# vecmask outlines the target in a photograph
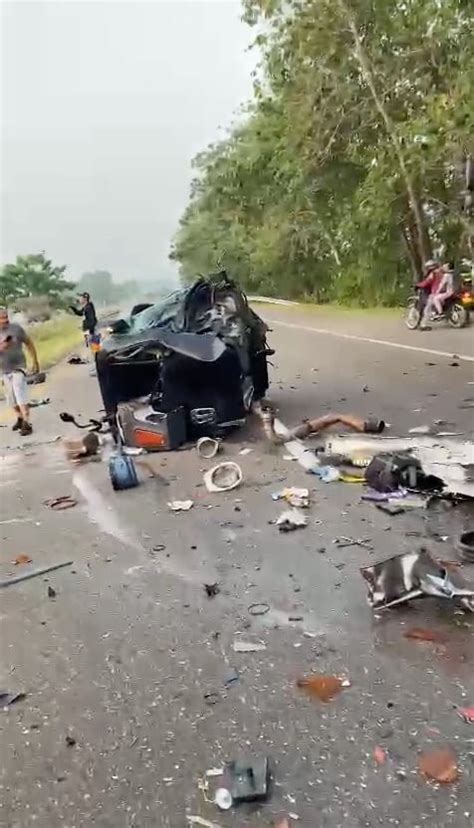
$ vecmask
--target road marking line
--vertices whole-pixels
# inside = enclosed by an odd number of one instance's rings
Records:
[[[332,336],[345,339],[358,341],[418,352],[437,356],[453,358],[453,351],[448,352],[417,346],[408,345],[396,342],[342,333],[326,329],[322,329],[271,319],[266,319],[270,324],[277,325],[301,331]],[[460,354],[456,354],[456,358],[465,361],[474,362],[474,356]]]

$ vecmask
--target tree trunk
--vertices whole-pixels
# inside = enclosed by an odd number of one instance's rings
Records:
[[[421,278],[422,269],[420,267],[420,262],[413,247],[413,241],[409,234],[408,228],[402,226],[402,236],[405,246],[410,263],[413,276],[415,281],[419,281]]]
[[[410,208],[413,213],[417,234],[417,243],[421,259],[425,262],[430,256],[424,219],[421,206],[415,190],[414,184],[406,164],[400,141],[396,133],[394,125],[381,97],[378,93],[375,83],[374,75],[370,65],[369,59],[364,48],[353,13],[346,0],[338,0],[340,8],[347,17],[349,26],[354,42],[355,54],[365,81],[373,98],[375,105],[382,119],[396,155],[407,192]]]

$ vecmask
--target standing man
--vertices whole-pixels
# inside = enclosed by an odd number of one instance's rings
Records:
[[[16,415],[16,421],[13,426],[13,431],[19,431],[22,436],[29,436],[33,430],[29,419],[28,388],[26,378],[26,361],[23,348],[29,352],[32,362],[32,370],[34,374],[39,372],[38,356],[33,342],[22,327],[18,324],[10,322],[7,308],[0,308],[0,372],[6,392],[7,402],[13,409]]]
[[[85,292],[80,295],[79,299],[81,306],[79,309],[71,305],[70,308],[77,316],[83,316],[82,328],[84,335],[86,344],[88,347],[90,338],[94,336],[97,323],[97,318],[94,305],[91,300],[89,293]]]

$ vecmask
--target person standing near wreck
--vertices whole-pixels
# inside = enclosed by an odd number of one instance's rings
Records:
[[[0,371],[5,389],[8,404],[16,414],[16,420],[13,426],[13,431],[19,431],[22,436],[29,436],[33,431],[29,417],[28,387],[26,377],[26,363],[24,348],[28,351],[31,357],[33,373],[39,373],[39,365],[37,353],[34,343],[21,326],[10,321],[7,308],[0,307]]]
[[[97,323],[97,318],[95,308],[89,293],[85,292],[79,295],[79,299],[82,307],[78,308],[73,305],[69,305],[70,309],[75,315],[83,317],[82,328],[84,335],[86,347],[88,346],[92,337],[95,335]]]

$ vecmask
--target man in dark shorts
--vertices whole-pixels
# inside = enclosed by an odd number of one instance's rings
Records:
[[[22,436],[28,436],[33,432],[29,417],[28,388],[26,378],[26,363],[24,348],[29,352],[32,360],[32,373],[39,373],[39,366],[37,352],[34,344],[23,328],[18,324],[10,322],[7,308],[0,308],[0,373],[2,377],[8,403],[16,413],[16,420],[12,430],[19,431]]]

